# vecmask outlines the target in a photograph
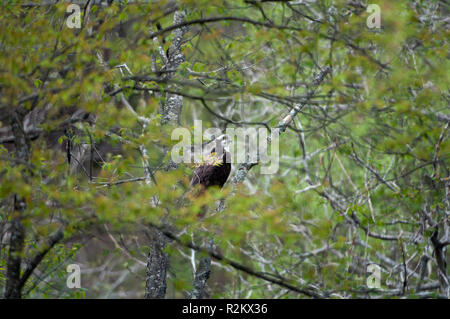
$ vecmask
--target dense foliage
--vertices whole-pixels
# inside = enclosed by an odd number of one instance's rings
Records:
[[[167,276],[167,291],[161,290],[168,298],[187,298],[193,289],[195,260],[212,269],[204,295],[214,298],[263,298],[450,297],[446,249],[450,243],[449,164],[449,6],[447,1],[374,1],[381,9],[381,29],[367,27],[369,1],[312,0],[308,1],[213,0],[157,1],[71,1],[80,6],[81,28],[69,28],[66,21],[72,18],[67,11],[68,1],[3,1],[0,11],[0,286],[6,297],[93,298],[150,296],[155,257],[161,257],[162,283]],[[212,190],[199,197],[188,195],[193,165],[176,165],[170,160],[171,132],[176,126],[193,130],[194,120],[201,119],[205,128],[249,127],[286,128],[280,135],[280,167],[276,174],[264,175],[256,163],[234,164],[230,179],[222,191]],[[81,266],[81,289],[67,288],[68,264]],[[366,286],[372,263],[381,267],[381,286],[377,289]],[[209,212],[203,219],[196,216],[208,204]],[[287,122],[286,118],[291,111],[295,116]]]

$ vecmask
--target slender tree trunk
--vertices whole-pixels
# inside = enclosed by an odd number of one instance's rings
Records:
[[[431,241],[433,245],[435,258],[437,265],[437,276],[439,281],[441,293],[445,294],[449,299],[450,289],[450,284],[447,275],[446,269],[445,246],[439,241],[438,236],[438,226],[436,226],[436,229],[431,238]]]
[[[191,299],[202,299],[207,297],[207,294],[205,290],[206,286],[206,283],[210,276],[211,270],[211,262],[212,260],[210,255],[205,255],[207,256],[200,258],[199,265],[195,274],[193,285],[193,290],[191,294]],[[212,238],[208,240],[206,247],[209,251],[215,251],[215,246]]]
[[[17,195],[13,195],[13,209],[12,218],[10,226],[10,231],[9,250],[7,262],[6,281],[4,296],[6,298],[21,298],[21,280],[20,276],[23,250],[24,248],[25,230],[22,221],[24,212],[26,208],[26,203],[24,199]],[[14,110],[10,113],[11,125],[14,136],[15,154],[15,158],[18,160],[15,165],[19,163],[25,164],[28,163],[30,155],[30,147],[25,133],[23,127],[23,117],[18,113],[20,112]],[[26,174],[24,171],[23,175],[26,179]]]
[[[166,282],[166,276],[169,263],[169,259],[167,253],[164,252],[164,248],[168,240],[162,232],[154,228],[150,230],[152,236],[150,246],[150,251],[148,255],[147,266],[147,274],[146,283],[145,298],[150,299],[162,299],[165,297],[167,285]]]
[[[152,235],[152,241],[150,245],[150,249],[147,261],[147,270],[145,294],[145,298],[157,298],[161,299],[165,297],[167,284],[166,279],[167,270],[169,266],[169,259],[167,253],[163,252],[168,240],[163,233],[156,229],[151,229]],[[162,59],[167,62],[163,69],[170,70],[176,70],[184,60],[184,57],[181,50],[182,39],[188,28],[184,27],[173,31],[174,39],[168,51],[167,59]],[[161,111],[162,119],[162,125],[174,125],[178,124],[182,107],[183,97],[171,94],[167,94],[166,98],[166,102]],[[174,15],[173,24],[178,24],[184,21],[185,13],[181,11],[177,11]],[[164,75],[168,79],[174,75],[174,72],[169,72]],[[165,54],[163,51],[161,54]]]

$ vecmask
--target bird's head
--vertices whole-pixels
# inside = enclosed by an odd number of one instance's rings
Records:
[[[218,150],[220,151],[221,148],[225,150],[226,152],[230,152],[230,146],[232,142],[232,141],[229,135],[225,134],[224,134],[222,135],[221,135],[212,142],[216,144],[215,145],[213,151]]]
[[[220,165],[225,162],[230,163],[230,146],[232,143],[230,136],[226,134],[223,134],[213,140],[209,145],[211,150],[205,157],[204,163],[215,165]]]

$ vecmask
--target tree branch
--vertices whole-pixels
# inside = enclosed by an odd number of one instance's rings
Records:
[[[168,238],[185,247],[192,249],[196,251],[205,253],[215,259],[247,274],[264,280],[277,285],[288,290],[308,296],[314,298],[324,298],[327,297],[310,289],[295,286],[289,283],[288,279],[275,275],[271,276],[264,273],[258,272],[247,266],[240,264],[221,255],[216,252],[201,247],[189,242],[185,242],[169,231],[151,222],[151,226],[159,230]]]

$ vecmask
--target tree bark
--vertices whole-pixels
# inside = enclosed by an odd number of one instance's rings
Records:
[[[161,299],[165,297],[167,284],[166,279],[167,270],[169,266],[169,258],[164,249],[168,241],[165,235],[159,230],[155,228],[151,230],[153,236],[147,261],[147,273],[145,293],[145,298],[154,299],[156,298]],[[166,94],[166,101],[161,110],[162,120],[161,125],[174,125],[178,124],[182,107],[183,97],[178,95],[170,94]],[[187,30],[187,26],[173,30],[174,39],[168,51],[167,61],[164,70],[176,70],[184,60],[184,57],[181,50],[182,39]],[[184,21],[185,17],[185,13],[181,11],[177,11],[174,15],[173,24],[178,24]],[[174,75],[175,71],[164,74],[167,80]]]
[[[166,282],[166,276],[169,263],[168,255],[163,251],[168,240],[162,232],[155,228],[151,228],[151,232],[152,236],[150,246],[150,251],[148,255],[147,266],[147,274],[146,283],[145,298],[150,299],[162,299],[165,297],[167,285]]]
[[[23,251],[24,247],[25,231],[22,221],[24,212],[26,208],[26,204],[25,199],[17,195],[14,195],[13,200],[13,209],[10,232],[9,249],[7,262],[6,281],[4,296],[5,299],[17,299],[21,298],[21,288],[22,288],[20,275]],[[14,110],[11,114],[10,118],[12,131],[15,138],[14,141],[16,157],[18,159],[23,163],[28,163],[30,156],[30,147],[23,126],[23,116],[21,116],[19,112]],[[22,177],[26,178],[26,172],[24,172]]]
[[[182,38],[187,31],[187,27],[182,27],[173,31],[174,39],[168,51],[167,63],[164,68],[166,70],[173,70],[173,72],[167,72],[164,79],[171,79],[181,63],[185,60],[181,50]],[[162,111],[162,124],[179,124],[179,120],[182,107],[183,97],[179,95],[169,93],[166,96],[166,102]],[[178,11],[174,13],[173,25],[179,24],[185,20],[185,13],[182,11]],[[176,89],[175,85],[169,87],[169,89]]]
[[[191,294],[191,299],[202,299],[207,297],[206,290],[205,292],[206,283],[210,276],[211,270],[211,257],[209,254],[204,257],[200,259],[199,264],[194,279],[193,286],[193,290]],[[210,251],[215,251],[215,246],[213,240],[209,238],[208,244],[207,242],[206,248]]]
[[[440,291],[449,298],[450,292],[450,284],[447,275],[446,268],[445,247],[438,238],[438,225],[435,226],[435,231],[431,237],[431,241],[434,249],[434,253],[437,265],[437,276],[439,281],[440,287]]]

